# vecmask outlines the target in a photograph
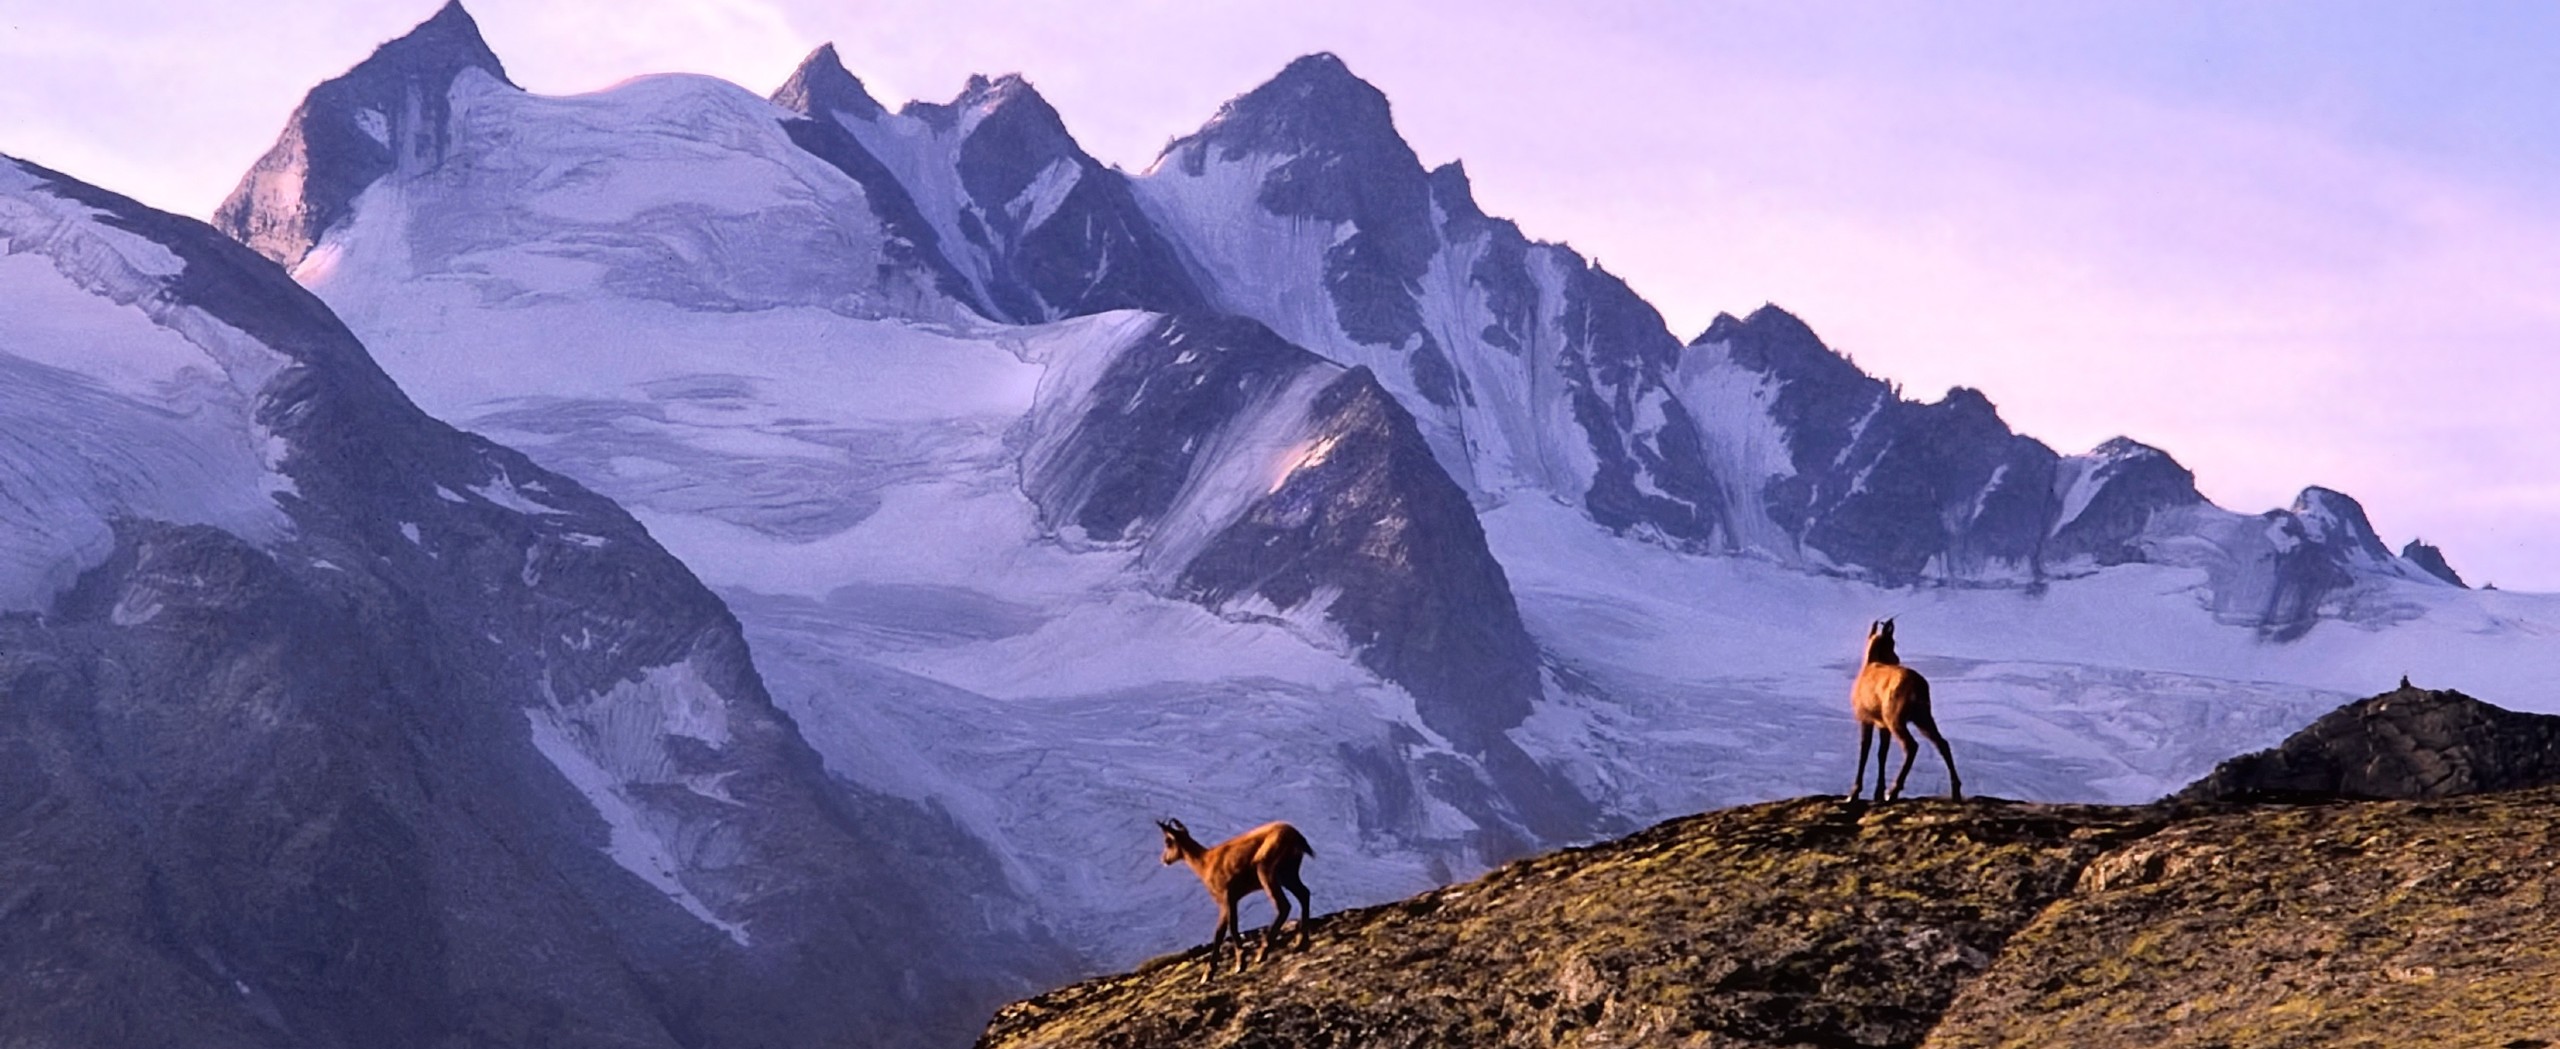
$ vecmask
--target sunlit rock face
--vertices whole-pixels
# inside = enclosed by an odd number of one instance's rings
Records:
[[[1310,635],[1412,694],[1421,728],[1441,738],[1424,791],[1461,810],[1479,826],[1486,854],[1508,854],[1536,841],[1567,839],[1591,826],[1598,813],[1569,786],[1545,773],[1504,734],[1524,720],[1542,693],[1538,656],[1464,493],[1439,469],[1407,414],[1365,369],[1342,367],[1288,344],[1254,321],[1225,317],[1173,316],[1157,321],[1094,370],[1090,386],[1070,381],[1047,387],[1025,463],[1025,486],[1052,527],[1080,543],[1135,543],[1164,591],[1235,617],[1269,619]]]
[[[445,160],[449,146],[450,88],[466,69],[508,84],[504,68],[479,35],[476,23],[458,2],[450,2],[407,35],[381,46],[368,60],[309,92],[276,142],[214,213],[215,227],[288,268],[298,263],[325,233],[347,219],[359,194],[386,174],[432,168]]]

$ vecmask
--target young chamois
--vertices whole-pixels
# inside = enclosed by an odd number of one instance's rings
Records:
[[[1876,793],[1877,800],[1899,799],[1916,758],[1917,748],[1911,733],[1915,729],[1932,742],[1948,768],[1952,798],[1962,800],[1962,786],[1948,745],[1933,721],[1928,681],[1918,672],[1900,664],[1895,646],[1893,620],[1872,623],[1866,642],[1864,663],[1853,685],[1852,703],[1860,734],[1858,770],[1849,800],[1857,800],[1862,792],[1870,739],[1874,740],[1878,774]],[[1899,739],[1905,759],[1888,795],[1884,784],[1892,742]]]
[[[1254,959],[1257,963],[1266,955],[1292,912],[1287,894],[1294,894],[1302,909],[1296,928],[1299,945],[1306,941],[1305,920],[1312,915],[1312,902],[1299,874],[1302,859],[1314,853],[1306,838],[1287,822],[1274,822],[1255,828],[1213,847],[1203,847],[1177,818],[1156,822],[1164,838],[1163,865],[1184,861],[1201,880],[1218,907],[1219,919],[1203,980],[1217,973],[1220,945],[1232,938],[1236,943],[1237,971],[1244,970],[1243,938],[1237,927],[1237,901],[1257,890],[1266,893],[1277,912]]]

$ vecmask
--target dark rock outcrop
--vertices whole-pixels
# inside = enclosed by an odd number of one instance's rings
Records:
[[[2560,717],[2510,711],[2450,690],[2425,690],[2405,685],[2400,689],[2353,703],[2329,714],[2269,750],[2233,758],[2175,796],[2182,801],[2242,800],[2256,798],[2350,798],[2429,800],[2465,794],[2560,785]]]
[[[2420,539],[2413,539],[2401,550],[2400,557],[2432,576],[2457,587],[2468,589],[2468,585],[2461,576],[2447,561],[2441,549]]]
[[[404,167],[427,168],[441,161],[446,150],[450,85],[467,70],[477,70],[507,84],[505,71],[458,0],[449,0],[435,15],[402,37],[382,45],[365,61],[313,89],[294,113],[278,140],[214,212],[213,225],[281,265],[291,268],[333,227],[348,216],[358,195],[382,176]]]
[[[844,66],[830,43],[813,52],[773,96],[774,102],[804,115],[781,124],[793,143],[840,171],[862,187],[868,206],[888,236],[882,252],[889,262],[931,275],[932,286],[956,300],[969,301],[973,293],[966,279],[953,267],[935,225],[922,213],[911,193],[881,159],[845,128],[844,119],[873,119],[884,111]]]

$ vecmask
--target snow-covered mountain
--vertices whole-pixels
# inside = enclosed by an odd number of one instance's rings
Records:
[[[1982,393],[1961,388],[1927,405],[1860,371],[1786,311],[1767,306],[1743,320],[1724,315],[1684,349],[1626,285],[1564,246],[1527,241],[1514,224],[1485,215],[1457,163],[1427,171],[1394,129],[1387,99],[1329,54],[1303,57],[1167,149],[1137,187],[1220,308],[1254,317],[1320,354],[1370,367],[1418,414],[1442,462],[1488,506],[1522,495],[1564,498],[1610,529],[1700,552],[1743,554],[1901,587],[1920,582],[2029,585],[2126,561],[2157,559],[2210,566],[2222,615],[2282,635],[2308,630],[2322,604],[2364,577],[2439,578],[2384,551],[2373,557],[2361,509],[2337,493],[2305,492],[2304,503],[2256,527],[2210,511],[2183,469],[2157,451],[2123,440],[2068,458],[2008,428]]]
[[[331,565],[416,564],[360,592],[438,626],[393,649],[442,679],[472,644],[474,731],[588,823],[574,856],[716,959],[739,958],[770,986],[735,992],[725,962],[677,962],[613,942],[622,975],[663,996],[666,1029],[767,1009],[747,1041],[841,1008],[851,1032],[895,1030],[896,1000],[964,1011],[1007,982],[1130,962],[1199,938],[1208,904],[1155,860],[1151,819],[1176,814],[1207,833],[1287,817],[1317,843],[1309,876],[1324,907],[1403,896],[1507,855],[1715,804],[1843,788],[1855,759],[1842,695],[1865,623],[1895,613],[1976,790],[2045,798],[2144,801],[2403,673],[2530,710],[2559,664],[2560,600],[2466,589],[2431,546],[2392,555],[2351,498],[2313,487],[2291,508],[2252,516],[2213,507],[2169,453],[2125,439],[2067,456],[2009,428],[1979,391],[1911,402],[1773,306],[1718,322],[1685,346],[1623,281],[1479,208],[1458,164],[1426,168],[1395,130],[1386,97],[1327,54],[1296,61],[1133,177],[1094,161],[1022,78],[973,79],[953,102],[886,109],[822,46],[769,99],[710,78],[663,74],[568,99],[518,90],[457,4],[310,94],[216,219],[328,304],[297,303],[379,392],[276,443],[255,355],[219,383],[136,350],[90,358],[87,379],[22,385],[55,414],[2,420],[42,492],[0,577],[39,607],[114,566],[124,517],[208,527],[262,552],[342,531],[366,544]],[[400,425],[474,448],[471,468],[350,455],[401,500],[327,504],[286,447]],[[42,364],[115,330],[111,309],[56,322],[28,296],[10,352]],[[144,399],[101,449],[58,452],[101,388]],[[771,789],[750,798],[712,762],[766,739]],[[476,513],[513,538],[442,547],[441,521]],[[223,296],[287,283],[243,259]],[[638,558],[564,577],[553,561],[611,554]],[[817,945],[775,962],[772,924]],[[484,441],[413,420],[400,395]]]
[[[915,157],[810,131],[807,116],[706,77],[647,77],[580,99],[546,99],[514,89],[457,46],[429,162],[380,174],[302,257],[279,256],[366,338],[382,365],[430,411],[516,447],[625,504],[737,612],[774,694],[840,779],[939,810],[1008,861],[1002,873],[1098,963],[1121,964],[1176,939],[1193,887],[1150,877],[1149,819],[1176,812],[1196,826],[1248,825],[1266,814],[1274,772],[1300,783],[1292,818],[1340,847],[1334,885],[1352,899],[1398,896],[1496,857],[1588,834],[1598,812],[1509,738],[1544,694],[1538,655],[1464,493],[1439,470],[1405,410],[1366,372],[1294,348],[1254,321],[1212,314],[1112,312],[1027,328],[974,319],[991,285],[1006,255],[964,254],[948,269],[912,253],[941,244],[948,195],[866,184],[860,173],[914,167]],[[873,114],[882,127],[959,158],[1034,97],[1011,89],[970,120]],[[853,98],[850,76],[825,80],[823,53],[793,81],[807,99]],[[297,122],[357,121],[316,101],[369,94],[323,85]],[[358,83],[388,75],[368,60],[341,79]]]
[[[0,1032],[25,1044],[349,1045],[748,1045],[852,1037],[883,1045],[949,1043],[990,1004],[1070,966],[977,844],[924,806],[830,781],[790,720],[773,707],[729,611],[617,505],[509,450],[420,413],[326,308],[271,263],[200,223],[152,211],[48,170],[2,157],[0,164],[0,713],[0,868],[11,917],[0,930]],[[963,885],[978,907],[965,915],[931,903]]]

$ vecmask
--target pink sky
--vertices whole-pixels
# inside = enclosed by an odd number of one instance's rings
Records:
[[[647,72],[703,72],[769,91],[811,47],[831,40],[883,101],[950,97],[969,72],[1022,72],[1055,103],[1090,152],[1131,169],[1299,53],[1330,49],[1391,96],[1402,131],[1427,163],[1464,158],[1485,207],[1597,258],[1661,308],[1680,336],[1770,300],[1794,310],[1867,369],[1928,398],[1957,383],[1982,388],[2016,427],[2072,452],[2122,433],[2171,449],[2228,508],[2263,510],[2316,483],[2357,495],[2389,542],[2428,537],[2474,582],[2560,590],[2560,391],[2560,66],[2560,9],[2541,5],[2111,4],[1279,3],[1137,0],[1041,5],[938,0],[475,0],[467,3],[516,81],[537,92],[574,94]],[[0,9],[0,147],[175,211],[207,215],[307,89],[431,13],[435,4],[93,2]]]

